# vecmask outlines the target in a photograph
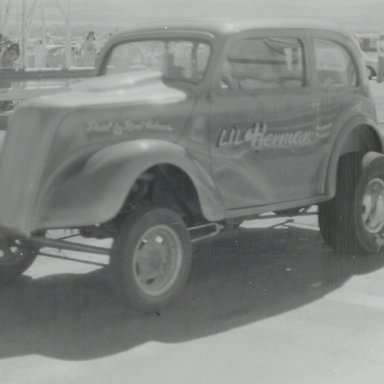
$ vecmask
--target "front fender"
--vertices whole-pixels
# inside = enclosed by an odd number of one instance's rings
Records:
[[[76,227],[106,222],[116,216],[121,209],[131,188],[141,174],[152,167],[161,164],[169,164],[178,167],[190,177],[196,189],[204,216],[212,222],[225,218],[225,211],[216,190],[215,185],[208,172],[197,159],[193,157],[182,147],[176,144],[160,140],[134,140],[112,145],[99,150],[91,155],[76,172],[68,172],[68,167],[58,170],[53,174],[42,188],[38,198],[33,223],[33,230],[49,228]]]

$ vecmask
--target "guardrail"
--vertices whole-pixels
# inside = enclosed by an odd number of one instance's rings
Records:
[[[21,101],[34,97],[61,92],[66,90],[73,84],[83,79],[92,77],[95,73],[93,68],[50,69],[27,69],[23,70],[13,69],[0,69],[0,130],[4,130],[9,116],[14,105]]]
[[[94,68],[74,68],[72,69],[28,69],[24,70],[6,69],[0,69],[0,101],[18,101],[44,94],[57,92],[77,81],[94,76]]]
[[[11,82],[16,81],[41,80],[52,79],[66,79],[85,78],[90,77],[94,75],[94,68],[90,68],[85,68],[58,69],[46,68],[48,69],[0,69],[0,79],[6,79]]]

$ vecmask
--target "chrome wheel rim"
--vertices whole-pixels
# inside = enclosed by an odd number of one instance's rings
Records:
[[[364,192],[362,202],[362,222],[365,230],[372,234],[378,234],[383,230],[384,226],[384,180],[376,178],[370,181],[367,186]]]
[[[181,268],[182,260],[182,246],[179,238],[176,232],[170,227],[166,225],[158,225],[150,228],[141,236],[134,251],[133,260],[133,273],[136,283],[144,294],[151,296],[158,296],[164,294],[170,289],[177,279]]]
[[[25,248],[22,243],[20,239],[13,239],[4,237],[0,237],[0,266],[6,266],[15,264],[24,259],[26,254]]]

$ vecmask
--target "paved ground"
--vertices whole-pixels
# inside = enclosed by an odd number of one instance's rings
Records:
[[[176,305],[158,315],[141,316],[122,306],[111,293],[106,277],[107,270],[101,267],[107,259],[83,257],[81,262],[65,261],[46,250],[29,271],[0,295],[0,383],[50,383],[264,383],[321,383],[350,384],[381,383],[384,371],[384,259],[377,258],[343,257],[334,254],[325,247],[317,230],[316,215],[291,220],[284,218],[245,223],[241,232],[224,235],[196,248],[193,272],[189,285]]]
[[[0,384],[113,383],[174,383],[309,384],[380,384],[384,376],[384,258],[334,255],[323,243],[318,232],[316,214],[300,218],[266,218],[262,221],[246,222],[242,231],[222,235],[196,248],[192,275],[189,284],[177,304],[159,314],[142,316],[121,305],[112,293],[107,281],[107,258],[65,254],[78,261],[61,259],[61,255],[46,249],[27,273],[0,294]],[[379,102],[384,102],[384,90],[373,83],[373,90]]]

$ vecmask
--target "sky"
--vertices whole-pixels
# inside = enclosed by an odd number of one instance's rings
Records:
[[[133,23],[155,19],[178,18],[232,17],[237,18],[280,17],[311,17],[329,20],[363,31],[378,28],[381,23],[384,27],[384,0],[188,0],[141,0],[137,1],[123,0],[72,0],[72,8],[77,10],[78,14],[82,14],[82,20],[87,18],[104,23],[116,23],[128,26]]]
[[[112,29],[117,27],[121,29],[128,28],[139,23],[155,20],[177,19],[226,18],[292,17],[311,18],[316,18],[334,22],[342,25],[356,32],[377,32],[384,28],[384,0],[188,0],[71,0],[71,21],[74,26],[82,26],[87,29],[100,27]],[[56,4],[58,1],[65,8],[67,0],[40,0],[44,5],[45,21],[47,25],[64,25],[64,20]],[[22,0],[11,0],[13,10],[12,17],[12,23],[20,23],[20,17],[17,12]],[[41,22],[42,11],[37,9],[34,19],[34,25],[38,26]],[[4,8],[8,0],[1,0]],[[28,4],[32,4],[35,0],[27,0]]]

